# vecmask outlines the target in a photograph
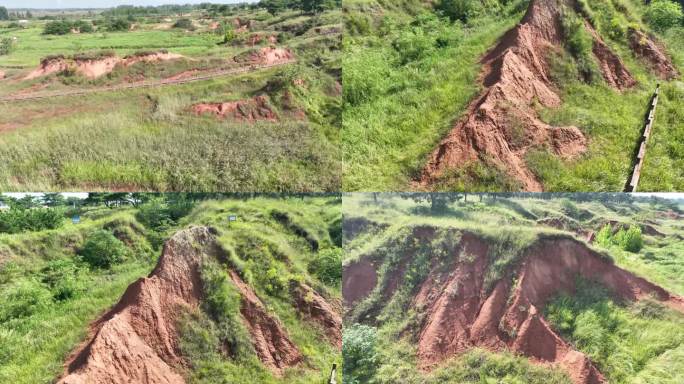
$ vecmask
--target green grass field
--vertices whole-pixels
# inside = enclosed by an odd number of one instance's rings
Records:
[[[60,96],[41,99],[0,103],[0,190],[54,190],[253,191],[337,191],[341,183],[340,123],[341,119],[340,82],[340,33],[322,34],[316,30],[340,30],[341,11],[335,10],[312,16],[290,11],[274,17],[262,10],[241,12],[223,21],[230,23],[236,17],[256,21],[252,30],[236,34],[236,39],[245,39],[250,35],[280,36],[281,41],[273,45],[291,50],[298,62],[273,68],[178,85],[92,93],[84,96]],[[0,70],[6,71],[7,79],[0,81],[0,96],[39,92],[59,92],[162,79],[187,72],[191,75],[201,75],[219,69],[250,65],[235,63],[234,57],[271,45],[265,41],[254,45],[242,43],[221,44],[223,37],[209,30],[209,21],[191,15],[198,28],[190,32],[167,27],[171,24],[144,19],[128,32],[96,32],[55,36],[42,34],[44,21],[33,20],[26,29],[0,29],[0,36],[17,36],[14,52],[0,57]],[[20,80],[48,55],[70,55],[110,50],[120,57],[140,51],[154,51],[160,49],[185,56],[180,59],[155,63],[138,63],[128,67],[116,67],[112,73],[95,79],[63,74],[45,76],[30,80]],[[231,118],[222,119],[195,115],[190,108],[193,104],[240,101],[263,95],[268,98],[268,105],[278,120],[250,122]]]

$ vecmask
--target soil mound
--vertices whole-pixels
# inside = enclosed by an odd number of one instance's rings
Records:
[[[252,289],[246,284],[242,280],[232,269],[229,274],[233,283],[238,289],[242,295],[241,314],[251,336],[254,347],[260,360],[277,375],[281,375],[284,369],[297,364],[302,361],[302,355],[294,344],[289,338],[284,328],[280,322],[268,314],[263,304]]]
[[[260,49],[251,51],[235,57],[234,60],[237,62],[247,62],[255,64],[269,65],[285,63],[292,61],[295,58],[293,53],[288,49],[272,47],[264,47]]]
[[[71,70],[86,77],[91,79],[98,78],[112,72],[117,65],[129,66],[139,62],[148,62],[148,63],[178,59],[184,56],[165,52],[149,52],[140,54],[128,56],[123,59],[119,57],[111,55],[95,58],[87,58],[79,57],[68,59],[61,56],[53,58],[47,58],[43,60],[38,68],[27,75],[23,80],[28,80],[52,74],[65,72]]]
[[[55,58],[47,58],[42,60],[39,67],[24,77],[24,80],[30,80],[39,77],[45,76],[56,73],[60,73],[68,70],[69,66],[66,61],[63,57],[57,57]]]
[[[330,341],[341,350],[342,346],[342,337],[341,332],[342,328],[341,307],[340,303],[327,300],[306,284],[294,282],[291,282],[290,291],[294,300],[295,305],[307,320],[320,326],[323,330]]]
[[[271,107],[266,96],[257,96],[251,99],[231,102],[215,103],[202,103],[196,104],[191,107],[192,112],[198,115],[209,113],[214,115],[218,118],[231,118],[237,120],[253,122],[265,120],[266,121],[277,121],[278,119]]]
[[[207,256],[220,257],[223,253],[215,239],[215,231],[205,227],[194,227],[179,232],[166,242],[161,256],[157,265],[147,278],[142,278],[130,285],[118,303],[91,326],[91,335],[87,343],[78,349],[68,361],[66,371],[57,384],[113,383],[174,384],[186,382],[176,369],[185,365],[180,352],[177,328],[177,316],[181,307],[196,308],[199,304],[203,293],[199,267]],[[241,313],[243,321],[249,331],[254,348],[261,361],[278,376],[284,369],[301,362],[302,356],[279,321],[268,313],[264,305],[252,289],[234,271],[228,270],[229,277],[241,295]],[[314,298],[307,313],[327,327],[335,321],[333,307],[307,286],[303,286],[308,297]]]
[[[650,65],[653,71],[661,78],[665,80],[671,80],[680,76],[679,72],[674,66],[669,56],[665,53],[663,48],[650,36],[636,29],[630,28],[629,33],[630,46],[637,56]]]
[[[482,59],[484,70],[482,76],[485,89],[470,105],[464,118],[460,120],[430,156],[418,182],[420,186],[425,187],[436,181],[449,169],[462,167],[474,161],[487,161],[506,171],[509,175],[519,181],[522,189],[528,191],[541,191],[543,187],[526,165],[524,158],[529,149],[535,147],[546,147],[562,158],[572,158],[586,151],[587,140],[577,127],[554,127],[540,121],[534,107],[536,103],[548,108],[560,106],[561,101],[550,79],[550,69],[546,58],[549,52],[560,49],[562,43],[561,0],[532,0],[520,25],[507,33],[495,48]],[[633,79],[620,60],[594,32],[594,52],[600,62],[604,77],[614,86],[620,89],[633,85]]]
[[[612,87],[621,90],[632,87],[636,85],[636,81],[626,67],[621,59],[609,48],[589,22],[585,22],[585,27],[590,33],[594,39],[592,51],[597,60],[603,76],[606,82]]]
[[[92,326],[93,335],[86,345],[79,349],[70,361],[66,373],[58,384],[105,383],[185,383],[173,367],[181,365],[182,361],[179,350],[176,321],[179,306],[197,306],[201,293],[201,283],[198,269],[203,255],[215,252],[212,232],[205,227],[197,227],[176,233],[166,244],[161,257],[156,267],[147,278],[143,278],[129,286],[119,303]]]
[[[451,356],[462,353],[475,346],[496,350],[511,350],[526,356],[538,363],[556,365],[567,370],[576,384],[606,383],[605,378],[587,356],[576,350],[552,329],[543,316],[543,309],[548,300],[561,293],[573,294],[577,276],[600,283],[610,289],[618,300],[633,301],[652,297],[684,313],[684,300],[670,294],[662,288],[619,268],[581,242],[570,238],[545,238],[539,240],[525,251],[518,266],[505,271],[504,276],[491,287],[485,281],[490,262],[488,243],[474,234],[464,233],[460,245],[452,256],[450,265],[435,262],[426,278],[420,283],[412,300],[413,307],[424,308],[424,318],[416,335],[419,363],[423,369],[430,369]],[[375,270],[372,266],[360,262],[346,267],[345,276],[350,266],[354,268],[352,277]],[[360,297],[358,287],[351,286],[358,289],[342,291],[346,302],[355,302]],[[345,287],[351,282],[344,278]],[[347,297],[351,292],[356,297]]]

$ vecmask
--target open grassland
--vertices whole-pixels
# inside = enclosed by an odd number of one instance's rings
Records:
[[[238,11],[234,16],[206,19],[197,14],[183,15],[193,21],[193,31],[176,28],[165,18],[143,18],[128,31],[51,35],[41,35],[45,22],[34,20],[25,28],[0,29],[0,36],[16,36],[15,49],[8,55],[0,56],[0,68],[8,78],[0,81],[0,96],[52,94],[77,90],[99,90],[105,87],[206,75],[218,70],[250,67],[250,56],[262,51],[276,48],[290,51],[295,60],[275,67],[182,84],[99,92],[78,96],[57,96],[48,98],[0,103],[0,190],[182,190],[223,191],[268,190],[327,191],[338,190],[341,183],[341,159],[339,127],[341,123],[341,56],[340,51],[341,11],[333,10],[313,15],[288,10],[275,16],[259,9]],[[93,78],[67,71],[21,80],[46,57],[63,54],[66,58],[114,55],[118,58],[162,51],[182,58],[115,66],[112,72]],[[222,118],[192,110],[194,105],[219,105],[223,103],[237,104],[237,112]],[[225,36],[211,29],[211,24],[231,25],[252,20],[250,26],[235,27],[231,41],[224,43]],[[265,104],[251,111],[244,107],[258,97],[265,97]]]

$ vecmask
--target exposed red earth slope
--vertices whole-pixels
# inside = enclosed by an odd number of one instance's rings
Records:
[[[572,158],[584,152],[588,141],[577,127],[553,127],[540,120],[532,104],[537,103],[548,108],[558,107],[562,103],[550,78],[550,69],[547,59],[548,53],[562,49],[563,32],[561,22],[562,0],[532,0],[522,22],[502,38],[498,45],[482,59],[484,69],[482,75],[484,90],[469,106],[466,114],[431,154],[418,182],[419,187],[426,188],[450,169],[457,169],[473,161],[486,160],[503,169],[520,184],[522,189],[528,191],[542,191],[543,187],[525,164],[524,156],[531,147],[545,146],[562,158]],[[632,87],[636,82],[617,55],[612,52],[587,22],[586,27],[594,38],[594,53],[599,63],[603,76],[610,85],[618,89]]]
[[[200,103],[191,106],[191,111],[197,115],[211,114],[221,119],[226,118],[231,118],[237,120],[243,120],[253,122],[260,120],[271,121],[278,121],[277,115],[273,111],[266,96],[257,96],[251,99],[237,101],[217,103]]]
[[[213,230],[205,227],[195,227],[178,232],[166,242],[158,264],[148,277],[139,279],[128,288],[118,303],[92,325],[88,340],[73,353],[58,384],[109,384],[113,383],[172,384],[186,383],[180,373],[186,364],[179,348],[179,335],[176,327],[177,317],[183,307],[196,309],[202,297],[200,267],[205,257],[219,257],[222,253]],[[241,295],[241,318],[250,334],[252,343],[259,359],[277,376],[282,374],[284,369],[301,363],[302,356],[296,345],[290,339],[286,330],[279,320],[270,314],[252,288],[243,281],[235,271],[228,270],[230,279]],[[314,297],[313,301],[302,305],[301,314],[324,327],[341,325],[339,310],[306,285],[301,288]],[[339,326],[336,330],[325,329],[327,334],[334,335],[342,330]]]
[[[558,366],[566,370],[575,384],[606,383],[606,379],[588,357],[575,349],[552,329],[542,315],[545,303],[557,294],[574,292],[577,276],[599,282],[609,288],[619,300],[632,301],[653,297],[674,309],[684,313],[684,300],[645,280],[618,267],[579,241],[564,237],[546,238],[539,240],[526,250],[518,266],[509,270],[493,287],[485,287],[485,275],[490,262],[488,242],[476,235],[464,232],[458,251],[449,257],[449,267],[435,263],[427,277],[417,287],[411,305],[416,308],[424,308],[425,317],[417,334],[418,356],[421,368],[428,370],[445,360],[477,346],[496,351],[509,350],[526,356],[538,363]],[[347,305],[358,302],[369,295],[376,287],[369,287],[366,281],[370,275],[376,281],[377,267],[365,258],[346,267],[343,278],[343,294]],[[391,280],[404,273],[397,267],[385,281]],[[383,290],[391,285],[386,283]]]
[[[117,65],[129,66],[139,62],[152,62],[165,61],[183,58],[181,55],[164,52],[155,52],[146,54],[129,56],[122,58],[115,56],[109,56],[96,59],[67,59],[63,57],[50,58],[42,60],[40,66],[25,76],[22,80],[31,80],[40,77],[63,72],[72,69],[77,73],[92,79],[97,78],[112,72]]]

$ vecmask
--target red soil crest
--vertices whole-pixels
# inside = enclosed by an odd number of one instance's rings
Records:
[[[665,80],[671,80],[680,76],[679,72],[674,66],[669,56],[664,51],[664,50],[653,38],[638,30],[630,28],[629,33],[630,44],[632,49],[638,57],[650,65],[654,72],[661,78]]]
[[[520,182],[522,189],[528,191],[540,191],[544,188],[525,164],[524,156],[530,148],[545,146],[562,158],[572,158],[586,151],[587,140],[577,127],[553,127],[539,120],[534,107],[536,103],[548,108],[560,106],[561,101],[551,82],[549,65],[546,58],[549,52],[558,49],[562,43],[561,0],[532,0],[521,24],[507,33],[496,47],[483,58],[484,69],[483,78],[485,89],[481,95],[471,103],[464,118],[460,120],[432,154],[423,170],[419,183],[424,187],[435,181],[449,169],[461,167],[471,162],[485,159],[506,170],[508,174]],[[620,89],[633,85],[634,81],[620,60],[595,33],[594,52],[600,62],[603,75],[610,84]]]
[[[236,120],[240,120],[252,122],[263,120],[273,122],[278,120],[277,116],[273,111],[266,96],[257,96],[253,98],[245,100],[219,103],[202,103],[196,104],[191,107],[192,112],[198,115],[209,113],[214,115],[218,118],[231,118]]]
[[[107,56],[95,59],[83,59],[79,58],[73,59],[67,59],[63,57],[50,58],[42,61],[39,67],[23,78],[23,80],[30,80],[35,78],[57,73],[61,73],[69,70],[73,70],[77,73],[91,79],[97,78],[112,72],[117,65],[129,66],[139,62],[153,62],[164,61],[182,58],[184,56],[165,52],[157,52],[144,54],[128,56],[124,58],[113,56]]]
[[[198,227],[176,233],[165,245],[163,253],[156,267],[147,278],[140,279],[128,288],[117,305],[92,325],[93,336],[86,345],[79,349],[69,361],[67,371],[58,384],[105,383],[185,383],[173,367],[183,364],[179,349],[176,321],[179,306],[197,306],[201,293],[201,285],[198,267],[205,252],[212,252],[210,248],[213,236],[207,228]],[[195,248],[193,244],[202,244],[204,248]]]
[[[559,293],[574,293],[577,275],[609,287],[617,299],[631,301],[652,297],[675,309],[684,313],[684,300],[647,281],[619,268],[581,242],[570,238],[548,238],[539,240],[524,252],[518,267],[512,268],[491,288],[486,286],[485,281],[490,261],[488,243],[476,235],[464,232],[457,252],[451,256],[452,263],[445,268],[443,262],[433,265],[428,275],[418,287],[412,301],[413,307],[422,309],[425,316],[416,337],[420,367],[428,370],[454,355],[460,354],[475,346],[485,347],[491,350],[510,350],[526,356],[538,363],[556,365],[566,370],[575,384],[599,384],[607,381],[586,355],[576,350],[550,327],[542,315],[545,303]],[[345,267],[343,295],[346,303],[356,303],[375,286],[359,287],[364,275],[375,277],[375,267],[366,261],[360,261]]]
[[[319,325],[324,331],[329,340],[336,346],[341,349],[342,347],[342,337],[341,332],[342,330],[341,303],[327,300],[306,284],[294,282],[291,282],[290,291],[296,306],[306,319],[311,322]]]
[[[268,314],[263,304],[252,289],[246,284],[242,280],[232,269],[229,274],[233,283],[238,289],[242,296],[241,314],[251,336],[254,347],[260,360],[277,375],[281,375],[284,369],[297,364],[302,361],[302,356],[296,346],[289,338],[284,328],[280,322]]]
[[[270,46],[268,47],[264,47],[235,57],[234,60],[238,62],[242,62],[244,61],[256,64],[268,65],[286,63],[295,59],[294,54],[288,49]]]

